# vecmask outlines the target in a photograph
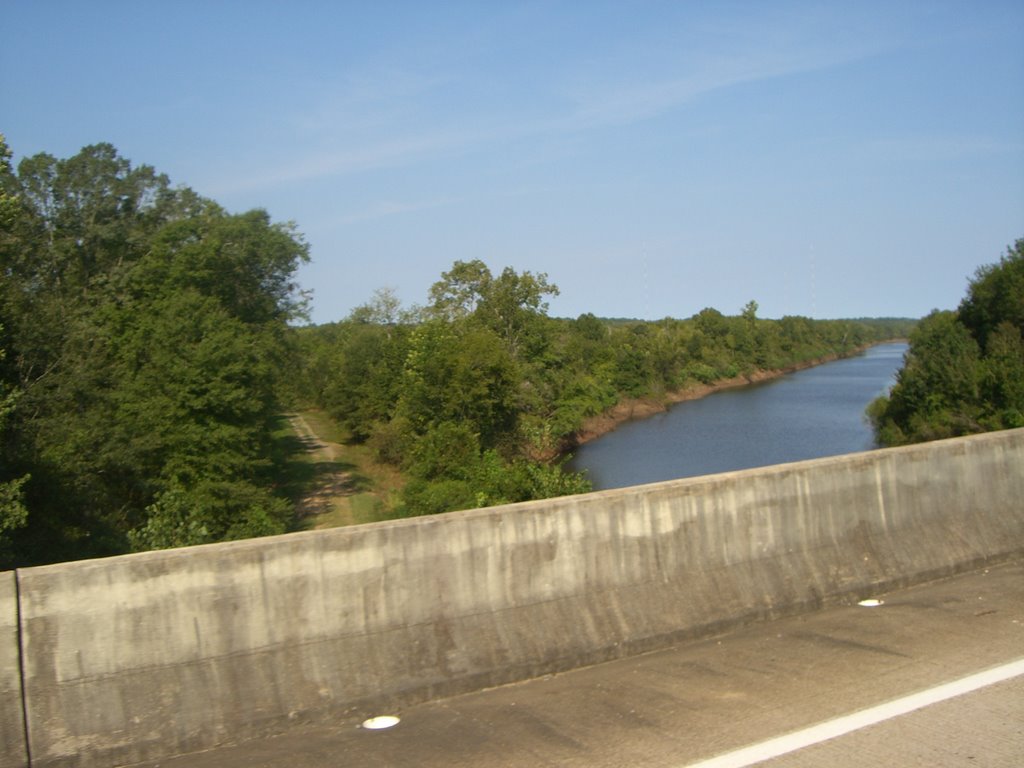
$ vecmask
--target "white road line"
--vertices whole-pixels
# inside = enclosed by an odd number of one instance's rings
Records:
[[[1024,658],[1016,661],[947,683],[873,707],[831,720],[797,731],[687,766],[687,768],[742,768],[798,750],[911,712],[1024,674]]]

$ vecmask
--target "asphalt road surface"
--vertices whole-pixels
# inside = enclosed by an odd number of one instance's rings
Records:
[[[661,651],[528,682],[419,705],[400,712],[359,713],[326,725],[297,727],[282,736],[146,764],[147,768],[336,768],[340,766],[423,768],[533,768],[555,766],[692,768],[828,766],[975,766],[1017,768],[1024,765],[1024,562],[1015,562],[883,595],[878,607],[838,606],[812,614],[753,625],[725,634]],[[361,724],[375,714],[401,717],[396,726],[374,731]]]

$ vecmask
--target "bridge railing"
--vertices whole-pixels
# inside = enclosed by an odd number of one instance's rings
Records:
[[[748,621],[792,613],[1024,555],[1024,429],[980,436],[468,512],[19,570],[0,574],[0,739],[0,766],[107,766],[162,758],[283,729],[291,723],[400,708],[411,703],[509,682],[644,651]]]

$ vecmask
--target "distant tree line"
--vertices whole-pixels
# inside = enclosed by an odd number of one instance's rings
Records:
[[[968,287],[967,293],[956,311],[934,311],[921,321],[911,336],[904,365],[890,394],[873,402],[869,410],[879,442],[890,446],[1024,426],[1024,239],[1019,239],[997,263],[980,267]]]
[[[750,301],[736,317],[708,308],[686,320],[666,319],[657,322],[603,320],[589,313],[572,320],[548,317],[546,299],[559,291],[544,275],[506,269],[495,276],[482,261],[456,262],[432,288],[427,306],[404,311],[391,292],[382,290],[344,321],[297,331],[305,366],[300,396],[326,410],[355,440],[366,442],[381,460],[399,466],[409,479],[397,514],[418,515],[588,490],[586,477],[561,472],[557,459],[571,446],[585,422],[627,398],[666,399],[670,392],[767,370],[785,369],[814,360],[848,355],[875,341],[906,337],[914,322],[905,319],[823,321],[793,316],[775,320],[757,318],[757,302]]]

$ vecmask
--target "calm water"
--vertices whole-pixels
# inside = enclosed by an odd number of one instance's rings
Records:
[[[868,404],[891,387],[907,346],[904,342],[875,346],[860,356],[815,367],[767,382],[723,391],[698,400],[679,403],[665,413],[621,425],[617,430],[580,447],[567,468],[576,471],[586,470],[596,490],[606,489],[868,450],[874,447],[873,434],[864,413]]]

